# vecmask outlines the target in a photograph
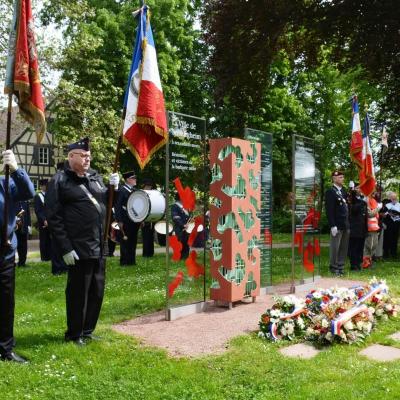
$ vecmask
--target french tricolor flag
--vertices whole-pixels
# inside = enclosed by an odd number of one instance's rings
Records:
[[[367,112],[365,119],[363,134],[362,139],[363,139],[362,160],[362,165],[359,171],[360,189],[362,193],[366,196],[371,195],[375,189],[376,183],[374,172],[373,159],[372,151],[371,149],[369,133],[370,129],[370,123],[368,114]]]
[[[352,160],[356,163],[358,167],[362,168],[362,159],[363,141],[360,122],[359,111],[358,98],[354,95],[352,99],[352,134],[350,146],[350,153]]]
[[[154,41],[150,21],[150,16],[147,6],[143,6],[138,12],[139,23],[131,67],[124,102],[125,113],[123,129],[123,136],[125,144],[129,147],[136,158],[142,170],[155,152],[166,143],[168,134],[164,100],[161,84]]]

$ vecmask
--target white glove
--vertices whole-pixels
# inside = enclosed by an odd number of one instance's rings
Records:
[[[13,172],[17,170],[18,168],[17,162],[14,153],[12,152],[13,151],[9,149],[2,152],[3,160],[3,170],[7,164],[8,165],[10,169],[10,172]]]
[[[349,184],[349,189],[354,189],[355,185],[354,181],[350,181]]]
[[[70,266],[75,265],[75,260],[79,260],[79,258],[75,250],[73,250],[63,256],[63,261],[64,259],[65,264]]]
[[[115,189],[118,189],[118,186],[120,181],[119,174],[117,173],[112,173],[109,177],[109,184],[115,187]]]
[[[28,234],[31,235],[32,233],[32,227],[30,226],[28,226]]]
[[[331,235],[334,237],[337,235],[338,231],[337,227],[335,226],[331,228]]]
[[[383,205],[382,203],[378,203],[377,210],[378,212],[382,209]]]

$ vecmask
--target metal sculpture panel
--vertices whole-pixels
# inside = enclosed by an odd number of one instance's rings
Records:
[[[255,297],[259,295],[260,283],[260,252],[258,245],[260,238],[260,220],[257,214],[261,203],[260,160],[261,144],[234,138],[210,139],[210,160],[211,174],[210,195],[212,199],[210,207],[210,228],[211,244],[210,265],[212,282],[210,295],[211,299],[230,303],[241,300],[245,297]]]

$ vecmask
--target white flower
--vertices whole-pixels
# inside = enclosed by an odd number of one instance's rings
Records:
[[[329,322],[328,320],[324,318],[323,320],[322,318],[321,325],[323,328],[328,328],[329,326]]]
[[[375,309],[374,308],[370,306],[369,308],[368,306],[368,311],[371,315],[375,313]]]
[[[327,340],[331,342],[333,340],[333,336],[331,332],[328,332],[325,337],[326,339]]]
[[[347,342],[347,337],[344,331],[341,331],[340,334],[341,339],[346,342]]]
[[[322,296],[321,292],[317,291],[313,293],[313,297],[317,299],[323,298],[322,297]]]
[[[372,329],[372,324],[369,322],[368,322],[364,324],[363,328],[363,332],[365,333],[369,333]]]
[[[376,308],[375,314],[378,316],[382,316],[383,312],[383,310],[379,308],[377,310]]]
[[[356,326],[358,330],[363,330],[364,322],[362,321],[357,321]]]
[[[386,304],[385,307],[386,310],[389,311],[393,310],[393,306],[390,304]]]
[[[280,330],[280,332],[283,337],[287,336],[287,334],[288,334],[286,329],[285,326],[282,326]]]
[[[260,331],[258,333],[258,337],[261,338],[265,338],[265,336],[264,332]]]
[[[281,313],[279,309],[272,309],[270,312],[271,317],[279,317]]]
[[[350,320],[346,322],[343,327],[347,330],[350,331],[348,330],[353,330],[354,328],[354,326],[351,320]]]
[[[287,323],[283,326],[285,326],[287,334],[290,335],[294,333],[294,329],[293,324]]]
[[[309,336],[314,334],[315,332],[313,328],[312,327],[308,327],[306,331],[306,334],[309,335]]]
[[[304,321],[300,316],[297,320],[297,325],[298,325],[300,329],[304,329],[305,325]]]

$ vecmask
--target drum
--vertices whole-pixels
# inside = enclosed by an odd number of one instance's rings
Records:
[[[134,222],[139,223],[145,221],[152,222],[156,222],[163,218],[165,213],[166,205],[165,197],[160,191],[156,190],[136,190],[130,194],[127,203],[127,212],[130,219]]]
[[[167,229],[169,234],[170,233],[174,230],[171,224],[168,225],[168,229],[167,226],[166,221],[158,221],[154,226],[154,228],[157,234],[157,240],[159,245],[162,246],[166,246],[166,239]]]
[[[155,231],[159,234],[164,235],[168,234],[167,233],[167,225],[166,221],[158,221],[154,226]],[[169,223],[168,229],[168,233],[171,233],[173,229],[172,225],[170,224]]]
[[[193,230],[195,226],[195,223],[193,222],[189,222],[187,225],[187,229],[186,227],[185,231],[190,234]],[[199,232],[203,231],[204,228],[202,224],[199,224],[197,228],[197,232]]]

